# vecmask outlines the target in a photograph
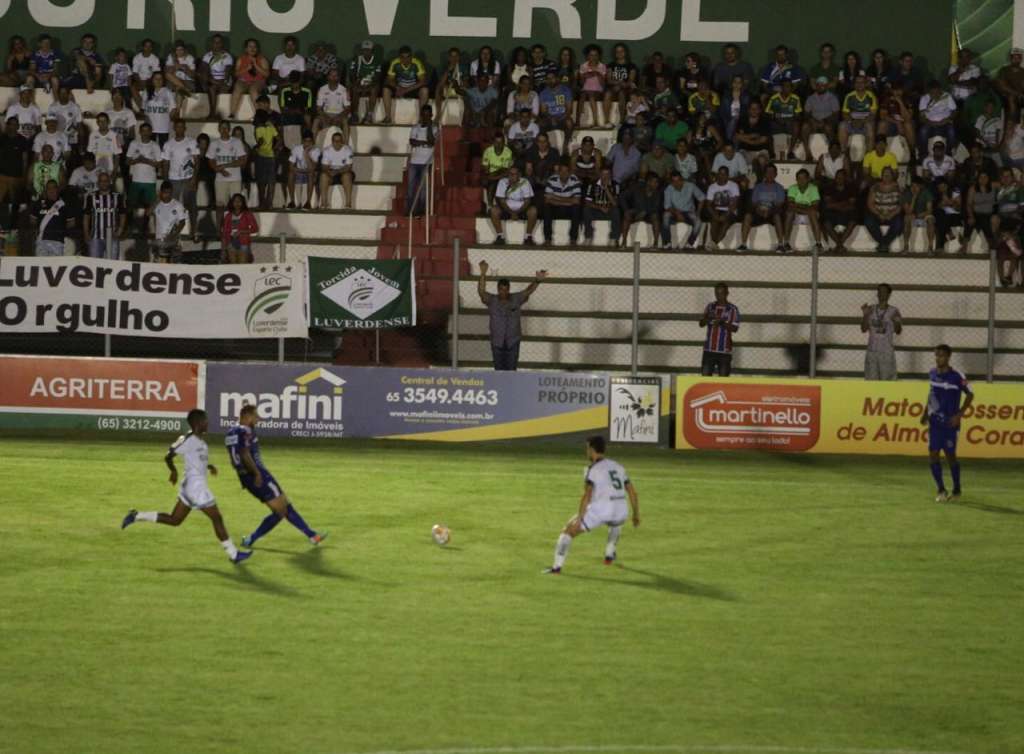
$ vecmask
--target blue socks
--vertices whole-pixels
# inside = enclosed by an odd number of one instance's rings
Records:
[[[944,491],[945,489],[943,478],[942,467],[941,462],[935,462],[930,465],[932,475],[936,482],[938,491]],[[955,474],[954,479],[958,477],[959,468],[957,465],[957,471],[953,473]]]
[[[953,493],[961,493],[960,469],[960,465],[958,461],[950,463],[950,467],[953,485]]]
[[[249,539],[250,543],[254,542],[261,538],[274,529],[281,520],[276,513],[271,513],[270,515],[266,516],[257,529],[250,535]]]
[[[272,512],[265,517],[257,529],[250,535],[249,540],[250,544],[255,542],[267,534],[275,528],[282,519],[277,514]],[[315,536],[316,532],[309,527],[298,512],[289,504],[287,510],[287,520],[304,534],[307,538]]]
[[[308,538],[314,537],[317,533],[309,527],[299,513],[294,508],[290,503],[288,506],[287,520],[304,534]]]

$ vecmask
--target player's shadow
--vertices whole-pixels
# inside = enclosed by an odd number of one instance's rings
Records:
[[[242,565],[228,570],[219,570],[212,568],[194,566],[192,567],[162,568],[154,569],[159,572],[170,573],[211,574],[229,582],[234,586],[258,591],[277,596],[291,598],[301,596],[297,590],[268,580],[255,575],[252,571],[250,566]]]
[[[613,572],[624,572],[645,577],[644,579],[624,579],[590,576],[575,573],[562,575],[583,580],[598,581],[604,583],[647,589],[679,595],[727,601],[737,601],[736,597],[728,592],[713,585],[679,579],[661,574],[640,569],[623,566],[615,566]]]
[[[318,547],[298,552],[294,551],[264,547],[259,547],[257,552],[265,552],[289,556],[289,563],[297,568],[315,576],[340,579],[355,580],[360,577],[342,572],[326,564],[323,559],[325,548]]]
[[[1001,506],[969,501],[960,500],[951,502],[953,505],[966,508],[970,508],[987,512],[1006,515],[1024,515],[1024,510],[1017,509]]]
[[[292,565],[314,576],[348,580],[358,578],[353,575],[344,573],[324,563],[324,548],[318,547],[310,550],[293,554],[289,561]]]

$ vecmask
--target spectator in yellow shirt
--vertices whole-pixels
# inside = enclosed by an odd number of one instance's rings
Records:
[[[483,169],[485,187],[489,204],[493,203],[495,190],[499,181],[507,176],[508,172],[514,161],[514,152],[506,145],[504,135],[499,132],[494,135],[493,143],[484,151],[481,162]]]
[[[863,181],[866,187],[880,180],[884,169],[888,167],[898,174],[899,165],[896,155],[887,149],[887,138],[883,135],[879,134],[876,138],[874,149],[866,154],[862,161],[863,167]]]
[[[387,83],[383,91],[385,114],[384,124],[389,124],[393,122],[394,113],[393,98],[419,98],[419,110],[428,103],[430,94],[427,81],[426,68],[422,61],[412,55],[411,49],[407,46],[402,46],[399,51],[399,56],[392,61],[387,69]]]

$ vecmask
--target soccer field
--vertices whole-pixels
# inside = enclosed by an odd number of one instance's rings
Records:
[[[161,459],[172,437],[136,440],[0,438],[4,486],[0,583],[0,752],[222,754],[226,752],[330,754],[377,752],[546,752],[776,754],[911,752],[1020,753],[1024,749],[1024,470],[1020,464],[964,461],[964,502],[938,505],[924,459],[692,454],[634,449],[609,454],[625,464],[640,493],[642,527],[624,530],[616,566],[602,565],[604,530],[576,539],[562,576],[545,576],[559,528],[577,507],[585,462],[581,445],[454,446],[352,442],[300,444],[264,439],[263,458],[312,527],[331,532],[324,546],[315,550],[287,523],[259,542],[253,558],[236,568],[227,561],[205,517],[195,512],[179,529],[142,523],[121,531],[120,519],[129,508],[171,510],[175,497]],[[210,481],[235,541],[256,527],[266,509],[238,487],[218,436],[208,438],[220,475]],[[429,536],[437,521],[452,527],[453,543],[440,549]]]

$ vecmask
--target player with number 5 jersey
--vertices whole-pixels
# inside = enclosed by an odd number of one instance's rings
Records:
[[[241,486],[272,510],[253,533],[242,539],[242,546],[251,548],[256,541],[274,529],[281,520],[286,520],[306,536],[311,544],[318,545],[328,536],[326,532],[318,533],[310,528],[288,499],[276,480],[263,463],[255,431],[258,421],[256,406],[246,405],[241,410],[238,423],[226,433],[225,442],[232,465],[238,474]]]
[[[573,539],[579,535],[604,525],[609,528],[604,557],[604,565],[611,565],[617,557],[617,544],[623,527],[630,517],[635,528],[640,524],[638,495],[623,466],[605,456],[606,444],[603,436],[594,436],[587,439],[586,451],[590,464],[585,473],[584,479],[585,485],[578,512],[568,523],[557,540],[553,566],[543,573],[556,574],[560,573]]]

